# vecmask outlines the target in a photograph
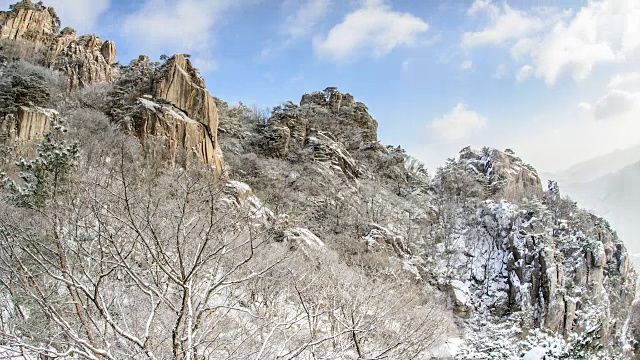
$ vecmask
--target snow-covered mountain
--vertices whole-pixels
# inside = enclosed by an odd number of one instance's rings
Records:
[[[0,170],[4,186],[0,194],[0,355],[13,358],[110,359],[518,359],[631,359],[639,350],[640,319],[633,312],[636,278],[626,246],[608,221],[563,196],[566,190],[555,182],[542,183],[538,171],[510,150],[463,148],[457,156],[431,172],[399,146],[383,145],[378,139],[378,124],[364,103],[334,87],[302,95],[300,101],[282,103],[266,114],[213,97],[188,57],[180,54],[154,62],[144,55],[126,65],[112,64],[116,45],[63,28],[53,8],[23,0],[0,14]],[[601,211],[617,220],[617,210],[633,211],[640,163],[570,189],[577,194],[607,189],[595,204],[608,204]],[[598,162],[572,170],[570,176],[597,177]]]

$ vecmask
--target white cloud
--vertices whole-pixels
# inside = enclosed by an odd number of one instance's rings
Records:
[[[500,45],[511,39],[517,39],[531,34],[541,30],[545,27],[545,20],[536,14],[526,14],[525,12],[512,8],[505,2],[501,7],[486,1],[476,1],[469,10],[470,13],[474,14],[482,10],[488,13],[491,20],[489,26],[482,30],[477,32],[464,32],[462,40],[462,46],[469,48],[490,45]]]
[[[516,75],[516,79],[518,82],[522,82],[528,79],[533,75],[534,69],[531,65],[523,65],[519,70]]]
[[[316,37],[313,42],[314,48],[318,56],[329,61],[340,62],[352,60],[363,52],[377,57],[381,57],[387,54],[397,47],[415,45],[420,34],[426,32],[430,26],[423,20],[409,13],[394,12],[383,0],[366,0],[362,7],[348,14],[341,23],[333,27],[326,36]]]
[[[485,127],[488,121],[485,117],[475,112],[468,109],[464,103],[458,103],[450,112],[439,118],[435,119],[428,125],[428,129],[434,131],[437,136],[442,140],[447,141],[458,141],[468,139],[472,133]]]
[[[624,0],[596,0],[590,1],[575,12],[561,11],[557,8],[533,8],[527,11],[515,10],[509,7],[506,2],[500,7],[492,3],[480,8],[489,13],[490,23],[483,31],[464,34],[461,45],[465,47],[510,44],[511,54],[515,60],[530,63],[535,69],[534,75],[552,86],[562,76],[570,76],[576,81],[581,81],[590,76],[595,66],[605,63],[632,63],[638,60],[640,53],[640,27],[637,22],[640,17],[640,1]],[[473,4],[469,11],[475,8]]]
[[[582,102],[577,105],[578,109],[583,112],[591,112],[593,107],[592,106],[590,103]]]
[[[467,10],[470,15],[474,15],[482,11],[487,11],[495,8],[492,3],[492,0],[475,0],[471,7]]]
[[[326,15],[331,8],[333,0],[307,0],[291,15],[286,18],[284,32],[291,38],[298,38],[307,36]]]
[[[143,4],[140,10],[128,16],[123,22],[123,30],[128,37],[135,41],[137,50],[152,55],[180,53],[192,53],[194,57],[194,62],[206,65],[207,70],[215,69],[215,65],[211,59],[211,46],[214,41],[213,34],[214,28],[233,3],[228,0],[180,0],[176,1],[162,0],[149,0]]]
[[[473,67],[473,62],[470,60],[466,60],[460,64],[460,69],[463,71],[467,71],[472,69]]]
[[[49,0],[44,2],[46,6],[50,6],[55,8],[56,12],[61,19],[63,27],[70,26],[74,28],[81,34],[96,31],[95,26],[103,13],[108,10],[111,4],[111,0]],[[9,5],[16,3],[18,0],[4,0],[0,2],[1,9],[8,9]]]
[[[630,72],[628,73],[618,74],[612,77],[608,85],[608,88],[612,88],[625,89],[629,88],[636,89],[640,90],[640,72]]]
[[[602,98],[594,104],[593,109],[594,116],[596,120],[610,119],[631,112],[631,111],[640,109],[640,93],[636,93],[619,90],[611,90]]]

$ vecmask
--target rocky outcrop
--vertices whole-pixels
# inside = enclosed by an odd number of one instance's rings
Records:
[[[13,5],[11,11],[4,11],[0,12],[0,39],[18,40],[22,40],[44,45],[49,46],[53,44],[58,35],[60,24],[60,20],[53,9],[45,7],[27,0]]]
[[[118,73],[112,65],[115,57],[115,47],[111,48],[112,41],[104,43],[97,37],[92,35],[75,40],[71,40],[67,46],[63,47],[56,56],[51,65],[53,69],[58,70],[68,76],[69,86],[72,89],[85,87],[92,84],[108,82],[114,81]],[[104,58],[105,53],[112,58],[108,59]],[[103,51],[107,43],[111,43],[106,47],[108,51]],[[70,41],[69,36],[64,41]]]
[[[101,48],[101,53],[105,61],[110,65],[114,63],[116,58],[116,48],[115,43],[109,40],[108,40],[103,43],[103,44]]]
[[[314,251],[324,251],[326,248],[325,244],[314,234],[308,229],[304,228],[290,228],[285,230],[284,230],[282,239],[289,244],[294,249],[302,248],[306,253],[307,250]]]
[[[46,65],[55,70],[59,70],[68,76],[70,88],[82,87],[97,83],[113,81],[118,74],[113,65],[116,55],[115,44],[110,41],[104,42],[94,35],[87,35],[79,38],[73,30],[60,31],[60,20],[57,16],[54,9],[35,4],[30,0],[24,0],[12,6],[10,11],[0,12],[0,39],[23,41],[46,48]]]
[[[335,130],[341,128],[345,129],[344,139],[340,139],[350,147],[359,147],[364,143],[373,143],[377,142],[377,134],[378,122],[368,113],[368,109],[363,103],[355,101],[354,97],[350,94],[343,94],[335,88],[328,88],[323,92],[315,92],[303,95],[300,102],[300,106],[308,119],[313,120],[311,126],[319,130],[326,131],[333,131],[337,136],[339,132]],[[329,112],[332,116],[317,116],[321,111]]]
[[[458,316],[462,318],[468,318],[472,316],[473,310],[471,300],[471,296],[469,288],[462,282],[457,280],[452,280],[446,287],[446,291],[449,295],[453,312]]]
[[[168,159],[172,164],[189,165],[189,157],[195,157],[199,161],[211,167],[218,175],[222,175],[223,165],[222,153],[217,142],[218,116],[216,106],[213,99],[205,87],[204,80],[200,78],[188,59],[181,55],[176,55],[169,59],[160,73],[161,78],[153,91],[155,96],[149,95],[138,99],[138,109],[134,117],[134,129],[139,138],[145,140],[151,137],[161,138],[168,155]],[[177,161],[181,152],[187,154],[187,158],[183,161]],[[147,57],[141,57],[138,61],[142,62],[149,61]]]
[[[541,181],[535,169],[530,165],[525,163],[510,150],[500,151],[499,150],[486,148],[479,151],[467,147],[460,152],[459,159],[461,162],[465,163],[468,169],[478,175],[482,182],[487,197],[497,194],[501,191],[501,195],[507,196],[513,194],[522,195],[527,193],[541,195],[542,191]]]
[[[183,111],[190,117],[206,125],[215,144],[217,138],[218,116],[215,102],[207,90],[205,86],[204,80],[200,77],[188,58],[181,54],[178,54],[169,59],[165,65],[163,77],[154,90],[154,95],[159,98],[165,99],[170,103]]]
[[[0,141],[6,144],[25,144],[41,138],[43,134],[48,131],[52,120],[57,119],[58,114],[55,110],[36,107],[20,107],[17,113],[6,116],[0,123]]]
[[[30,108],[24,107],[19,108],[16,118],[16,123],[17,127],[16,134],[17,138],[21,141],[30,141],[41,137],[44,132],[48,131],[51,121],[55,119],[58,115],[57,111],[50,109],[46,109],[34,107]]]
[[[350,179],[358,178],[363,172],[349,152],[364,150],[379,149],[377,142],[377,122],[368,113],[365,104],[356,102],[351,94],[342,94],[333,88],[329,88],[323,92],[315,92],[303,95],[300,106],[290,103],[285,104],[274,111],[263,132],[262,147],[268,156],[296,161],[304,160],[310,156],[311,160],[324,164],[328,164],[330,168],[338,170]]]
[[[171,164],[186,167],[195,161],[206,164],[216,169],[222,169],[222,154],[213,141],[206,126],[190,118],[180,110],[169,104],[160,104],[141,97],[138,101],[138,110],[135,116],[135,130],[137,135],[143,142],[147,148],[146,153],[152,155],[158,155],[156,149],[151,148],[158,143],[144,140],[156,139],[160,140],[162,150],[167,152],[166,156]]]
[[[379,248],[389,247],[397,256],[411,255],[411,251],[402,236],[393,233],[393,232],[386,228],[376,224],[369,224],[367,231],[363,238],[369,250],[374,251]]]
[[[343,174],[349,179],[354,179],[358,177],[360,173],[356,162],[345,148],[339,142],[334,139],[327,133],[318,132],[310,134],[306,139],[308,151],[311,155],[312,160],[326,166],[330,169]]]

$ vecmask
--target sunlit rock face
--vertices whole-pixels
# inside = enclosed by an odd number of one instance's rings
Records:
[[[14,144],[21,145],[31,144],[35,140],[41,139],[43,134],[48,131],[52,121],[57,120],[59,115],[55,110],[36,107],[23,107],[19,108],[16,114],[11,114],[4,117],[0,122],[0,141],[5,144],[10,145]]]
[[[168,153],[168,159],[174,164],[184,166],[191,164],[194,159],[211,167],[218,175],[222,175],[223,165],[223,156],[217,141],[218,117],[216,104],[205,86],[204,80],[198,75],[196,70],[185,56],[180,54],[169,59],[161,72],[161,77],[153,90],[154,94],[137,99],[137,110],[134,121],[135,132],[140,139],[145,140],[152,138],[159,139],[163,149]],[[138,61],[148,61],[144,57]],[[186,158],[181,158],[181,154],[185,154]]]
[[[92,35],[78,36],[75,31],[69,28],[60,31],[61,22],[53,8],[35,4],[30,0],[24,0],[12,6],[12,10],[0,12],[0,39],[22,41],[44,49],[46,65],[67,75],[70,89],[83,87],[93,84],[105,82],[111,82],[117,77],[117,71],[113,65],[116,57],[116,48],[114,43],[110,41],[103,42],[99,37]]]

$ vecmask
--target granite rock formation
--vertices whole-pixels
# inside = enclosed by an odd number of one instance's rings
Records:
[[[217,142],[218,116],[215,103],[205,86],[204,82],[190,62],[184,55],[175,55],[167,61],[160,73],[160,77],[157,84],[153,90],[153,95],[149,94],[137,99],[137,110],[134,115],[134,131],[143,142],[152,138],[159,138],[164,144],[163,148],[168,152],[168,157],[171,163],[186,166],[190,164],[193,157],[199,162],[204,163],[217,171],[218,175],[222,174],[223,164],[222,152]],[[187,157],[181,160],[180,153],[186,153]],[[147,57],[141,57],[138,61],[148,61]]]
[[[82,87],[97,83],[113,81],[117,75],[117,71],[113,65],[116,54],[115,44],[110,41],[104,42],[94,35],[87,35],[78,37],[74,30],[70,29],[59,30],[61,23],[53,8],[34,3],[30,0],[24,0],[12,6],[12,10],[0,12],[0,39],[22,41],[45,49],[47,66],[60,71],[68,76],[70,88]]]

